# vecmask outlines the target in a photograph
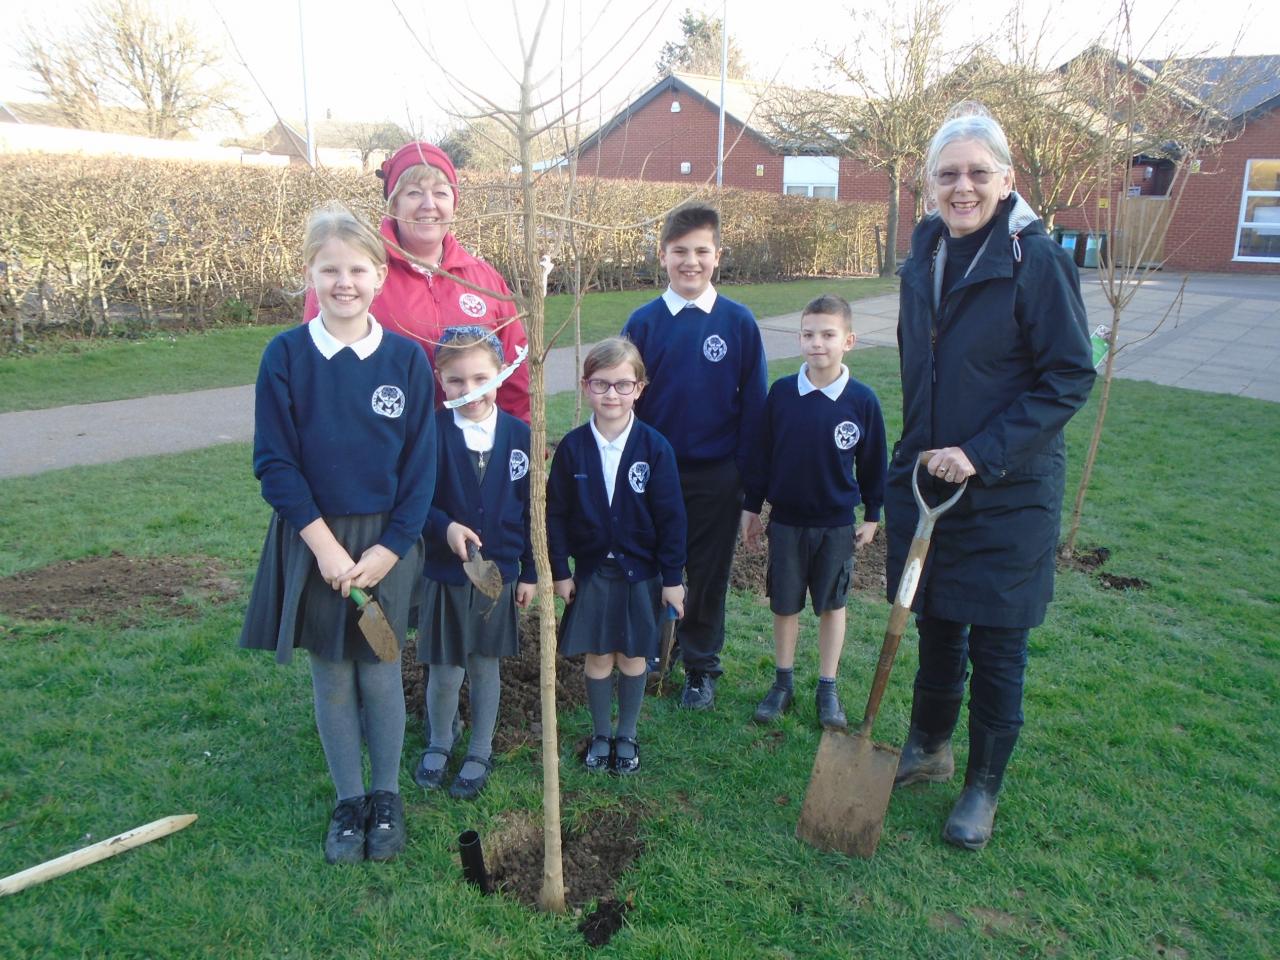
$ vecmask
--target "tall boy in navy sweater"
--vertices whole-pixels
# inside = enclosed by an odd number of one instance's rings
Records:
[[[670,279],[665,294],[633,312],[621,333],[638,346],[651,382],[634,407],[638,416],[665,436],[675,451],[688,522],[686,575],[688,588],[685,615],[677,631],[686,673],[681,705],[690,709],[707,709],[714,705],[715,684],[722,671],[719,655],[724,643],[725,600],[736,537],[743,517],[741,474],[752,457],[767,389],[766,360],[759,329],[749,308],[718,295],[710,281],[721,257],[719,214],[713,207],[695,204],[678,208],[668,216],[660,237],[660,260]]]
[[[836,676],[845,635],[845,606],[854,563],[854,552],[873,540],[882,507],[886,464],[885,430],[878,398],[870,388],[851,377],[842,359],[855,343],[850,305],[841,297],[826,295],[809,302],[801,316],[800,345],[805,361],[797,375],[780,378],[769,391],[764,416],[760,457],[750,466],[746,479],[744,542],[750,546],[760,535],[759,511],[765,498],[771,503],[767,583],[774,620],[776,680],[754,713],[756,722],[770,723],[789,707],[793,698],[793,669],[800,614],[808,591],[819,619],[819,678],[816,699],[818,717],[823,728],[846,729],[847,723],[836,692]],[[863,503],[863,522],[855,525],[855,507]]]

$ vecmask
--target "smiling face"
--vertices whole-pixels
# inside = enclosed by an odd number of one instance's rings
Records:
[[[415,257],[438,264],[444,238],[450,230],[456,207],[456,197],[443,173],[398,186],[390,206],[390,215],[396,220],[396,229],[401,245]]]
[[[854,346],[855,333],[847,328],[842,318],[834,314],[813,313],[802,316],[800,335],[801,352],[808,366],[809,380],[824,386],[838,377],[844,354]]]
[[[337,337],[340,329],[344,332],[364,332],[369,306],[386,276],[387,266],[375,262],[368,254],[349,244],[339,237],[331,237],[318,250],[304,271],[306,282],[314,287],[325,326]]]
[[[711,282],[714,271],[719,262],[721,251],[717,246],[714,231],[709,227],[702,227],[670,240],[660,250],[659,258],[668,275],[672,290],[687,300],[694,300],[706,291]]]
[[[635,402],[642,392],[644,385],[639,379],[632,364],[628,362],[623,362],[610,367],[596,369],[582,381],[583,390],[594,413],[597,430],[609,437],[616,436],[626,426]],[[621,383],[625,389],[629,383],[633,387],[628,394],[619,394],[616,385]],[[596,393],[595,388],[605,384],[611,385],[602,393]]]
[[[437,375],[447,400],[454,400],[478,388],[498,375],[500,371],[494,352],[487,346],[482,344],[462,352],[451,352],[448,361],[438,368]],[[496,387],[478,399],[455,409],[466,419],[477,422],[485,420],[493,411],[496,395]]]
[[[1013,184],[1012,171],[1001,167],[986,147],[974,140],[959,140],[949,144],[939,153],[937,167],[932,176],[934,191],[939,213],[951,236],[962,237],[981,229],[992,219],[1001,200],[1009,196]]]

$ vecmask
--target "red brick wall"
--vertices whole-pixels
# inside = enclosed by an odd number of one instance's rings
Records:
[[[889,195],[889,178],[883,170],[872,168],[854,158],[841,157],[837,192],[840,200],[883,204],[887,207]],[[915,197],[909,190],[900,186],[900,199],[898,241],[899,253],[905,253],[909,246],[910,236],[915,223]]]
[[[719,113],[697,97],[676,91],[663,91],[597,144],[581,152],[578,171],[589,176],[597,171],[604,177],[685,182],[692,186],[715,182]],[[782,193],[783,159],[750,133],[742,134],[742,126],[726,116],[724,175],[725,186]],[[691,173],[680,173],[680,162],[690,162]],[[671,113],[672,100],[680,101],[681,112]],[[757,176],[757,165],[763,165],[763,176]]]
[[[1219,156],[1203,161],[1201,173],[1190,176],[1171,222],[1165,245],[1169,268],[1184,270],[1280,274],[1280,263],[1244,262],[1233,261],[1246,164],[1249,159],[1280,159],[1280,108],[1250,124],[1239,138],[1224,146]]]

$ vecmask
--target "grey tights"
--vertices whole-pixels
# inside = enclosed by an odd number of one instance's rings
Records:
[[[466,668],[446,665],[431,665],[425,697],[431,732],[431,746],[450,751],[453,745],[453,719],[457,710],[458,696],[464,675],[468,678],[471,713],[471,736],[467,754],[487,760],[491,757],[493,736],[496,725],[500,698],[499,658],[468,655]],[[423,766],[429,770],[441,770],[447,759],[446,754],[428,753],[423,758]],[[467,761],[459,772],[460,776],[474,779],[482,775],[485,769],[479,764]]]
[[[317,728],[339,801],[365,795],[361,750],[361,711],[364,715],[363,739],[368,745],[371,773],[371,789],[397,792],[405,723],[405,711],[400,662],[327,661],[312,654],[310,658]]]

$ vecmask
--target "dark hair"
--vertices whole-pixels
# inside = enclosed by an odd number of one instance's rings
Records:
[[[691,203],[677,208],[666,217],[660,237],[660,246],[664,251],[668,244],[686,235],[695,230],[707,228],[712,230],[717,249],[721,246],[720,216],[717,210],[710,205],[699,203]]]
[[[830,315],[839,317],[847,331],[852,329],[853,317],[853,312],[848,301],[838,295],[828,294],[823,294],[810,301],[802,310],[801,317],[817,314]]]

